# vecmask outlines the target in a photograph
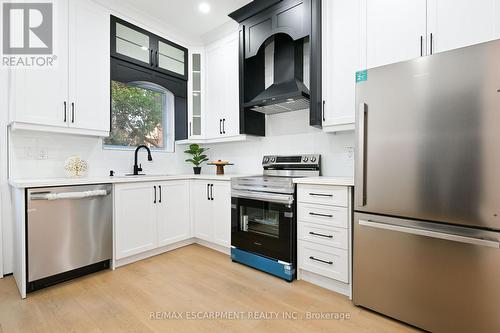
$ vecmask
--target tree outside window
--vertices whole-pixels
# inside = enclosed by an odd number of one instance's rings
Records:
[[[110,136],[103,141],[106,148],[128,148],[133,149],[141,144],[157,150],[173,151],[173,96],[169,91],[158,85],[147,82],[134,82],[125,84],[117,81],[111,81],[111,87],[112,103],[111,107],[112,111],[112,117],[111,121],[112,125]]]

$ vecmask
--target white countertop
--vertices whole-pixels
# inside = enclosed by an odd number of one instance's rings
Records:
[[[297,184],[303,184],[320,185],[343,186],[354,186],[354,179],[351,177],[309,177],[305,178],[296,178],[292,181]]]
[[[68,178],[49,178],[27,179],[13,179],[9,180],[9,184],[13,187],[20,188],[49,187],[54,186],[86,185],[99,184],[132,183],[133,182],[151,182],[175,180],[185,180],[192,179],[209,180],[230,181],[232,178],[248,176],[248,175],[235,174],[217,175],[204,174],[200,175],[188,174],[182,175],[156,175],[134,176],[128,176],[100,177]]]

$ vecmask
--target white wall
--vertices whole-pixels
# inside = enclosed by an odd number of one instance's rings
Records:
[[[0,162],[1,160],[0,167],[0,278],[3,277],[4,272],[11,272],[11,259],[3,260],[3,253],[12,252],[6,250],[12,248],[12,241],[6,237],[9,233],[5,234],[3,231],[3,224],[10,225],[5,222],[10,221],[10,217],[6,214],[10,213],[9,205],[10,203],[8,192],[7,175],[7,133],[6,135],[8,112],[8,79],[7,70],[0,68]]]

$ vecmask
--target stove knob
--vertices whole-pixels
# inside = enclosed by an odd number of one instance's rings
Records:
[[[269,158],[267,157],[265,157],[263,161],[265,165],[266,164],[269,162]]]
[[[270,161],[272,162],[270,163],[274,163],[276,161],[275,157],[272,157]]]
[[[316,162],[316,157],[311,157],[311,160],[309,160],[313,163]]]
[[[307,156],[306,156],[304,157],[303,158],[303,162],[305,163],[309,161],[307,160],[309,160]]]

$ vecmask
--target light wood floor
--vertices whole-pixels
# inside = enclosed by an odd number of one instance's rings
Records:
[[[345,297],[302,281],[290,283],[233,262],[225,255],[198,245],[193,245],[111,271],[105,271],[52,287],[29,295],[26,300],[21,300],[12,276],[0,280],[0,332],[217,332],[354,332],[358,333],[373,332],[417,332],[414,329],[355,306]],[[171,319],[151,320],[150,314],[157,311],[162,312],[225,311],[240,312],[280,312],[280,318],[276,320],[175,320]],[[281,318],[281,312],[295,312],[301,317],[307,312],[341,312],[350,314],[350,320],[285,320]]]

